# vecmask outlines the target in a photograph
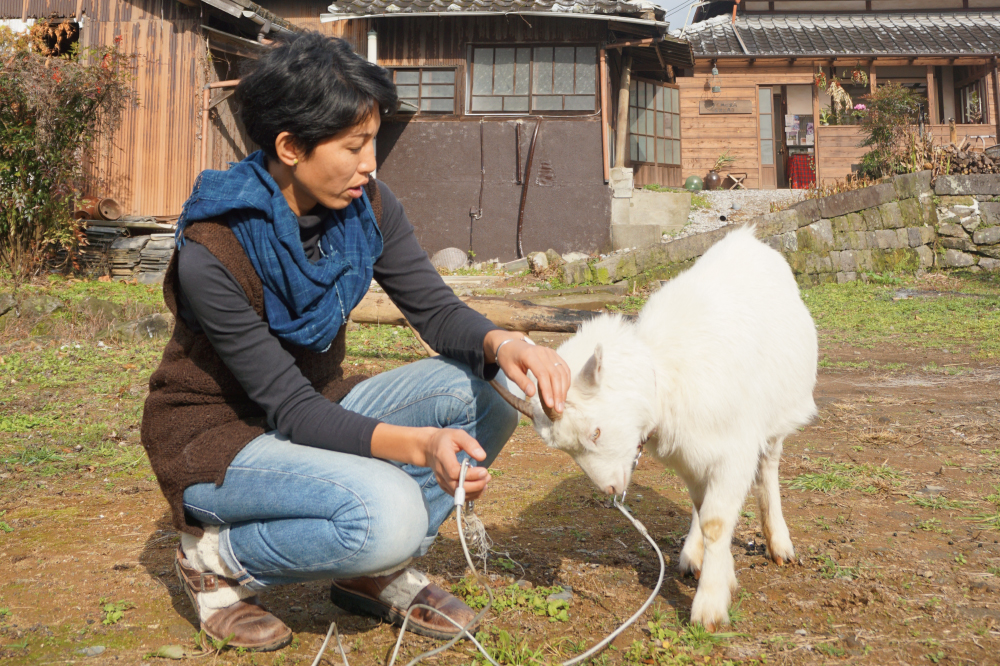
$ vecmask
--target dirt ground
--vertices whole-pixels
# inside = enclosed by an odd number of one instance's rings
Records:
[[[861,664],[1000,663],[1000,368],[960,353],[885,347],[877,349],[826,347],[816,395],[821,414],[812,425],[787,441],[781,471],[785,513],[800,562],[778,568],[757,547],[761,538],[754,501],[749,498],[733,544],[739,582],[731,629],[712,637],[686,623],[697,582],[674,570],[688,524],[690,503],[678,478],[649,459],[642,460],[629,492],[629,504],[669,558],[667,574],[655,606],[593,663],[602,664],[757,663],[856,663]],[[48,478],[8,463],[0,481],[0,633],[0,662],[12,664],[165,664],[149,654],[167,643],[194,647],[196,620],[170,566],[179,539],[171,527],[166,504],[149,474],[134,475],[127,486],[102,477],[92,466]],[[488,615],[481,630],[505,664],[563,662],[609,632],[644,601],[655,582],[659,565],[641,537],[561,452],[546,449],[530,427],[522,423],[496,464],[490,491],[475,507],[502,557],[491,559],[490,570],[498,594],[516,579],[529,596],[537,586],[571,586],[568,621],[534,614],[521,605]],[[282,652],[266,654],[204,653],[204,664],[311,664],[331,620],[337,620],[351,664],[383,664],[397,634],[394,628],[339,612],[327,599],[328,584],[312,583],[275,589],[264,600],[295,632],[296,641]],[[438,581],[453,586],[466,574],[454,520],[449,520],[423,566]],[[476,660],[467,643],[429,661],[440,664],[463,664]],[[407,635],[403,655],[410,658],[437,643]],[[148,466],[135,437],[131,439],[137,469]],[[342,663],[331,649],[321,664]]]

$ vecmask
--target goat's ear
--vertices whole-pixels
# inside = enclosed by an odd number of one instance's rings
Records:
[[[578,377],[578,381],[582,389],[596,390],[599,388],[601,371],[603,350],[601,344],[597,344],[593,355],[585,364]]]

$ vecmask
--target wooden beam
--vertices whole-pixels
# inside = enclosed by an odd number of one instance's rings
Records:
[[[600,52],[600,78],[601,110],[602,154],[603,173],[604,180],[607,184],[610,180],[609,165],[609,144],[608,140],[609,122],[609,112],[608,105],[609,85],[607,65],[607,50],[601,47]]]
[[[580,325],[599,313],[546,306],[534,305],[528,302],[499,298],[465,297],[461,299],[470,307],[504,329],[517,331],[576,332]],[[408,326],[407,320],[401,312],[386,294],[369,292],[349,315],[350,320],[356,323],[401,326]]]
[[[753,67],[757,60],[756,58],[751,58],[749,61],[748,65],[749,67]]]
[[[615,159],[614,164],[616,168],[624,167],[625,157],[628,141],[629,97],[632,59],[632,55],[627,55],[623,58],[618,99],[618,108],[615,138]]]
[[[611,48],[620,49],[626,47],[649,46],[654,44],[659,41],[663,41],[655,38],[645,38],[647,39],[627,40],[608,44],[605,48]]]
[[[815,184],[818,188],[821,182],[820,152],[820,143],[819,139],[820,131],[820,124],[819,120],[820,114],[818,87],[814,85],[811,86],[812,92],[813,121],[814,131],[814,144],[813,148],[814,154],[814,163],[816,182]]]
[[[873,94],[875,93],[877,88],[876,79],[876,67],[873,61],[869,68],[870,93]]]
[[[927,83],[928,105],[928,120],[930,124],[938,124],[937,101],[937,93],[935,85],[934,72],[934,66],[928,64],[927,69]]]
[[[654,43],[652,47],[656,54],[661,66],[665,71],[668,67],[665,62],[661,53],[659,50],[658,45]]]

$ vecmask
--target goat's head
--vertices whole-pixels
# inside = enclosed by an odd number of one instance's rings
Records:
[[[537,394],[529,401],[509,397],[507,401],[533,420],[535,428],[547,445],[567,452],[602,491],[611,494],[619,494],[627,488],[633,471],[633,463],[642,445],[656,426],[655,378],[649,357],[638,349],[619,349],[620,344],[608,351],[600,342],[591,347],[585,340],[578,341],[590,347],[585,353],[574,337],[560,348],[559,353],[568,364],[573,376],[564,410],[561,414],[544,407]]]

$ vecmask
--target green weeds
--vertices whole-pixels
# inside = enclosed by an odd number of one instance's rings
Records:
[[[899,484],[901,473],[885,465],[879,466],[868,463],[860,464],[834,462],[828,458],[821,458],[816,460],[822,471],[805,473],[785,482],[792,489],[815,492],[830,493],[841,490],[858,490],[870,494]]]
[[[105,625],[111,625],[116,624],[124,617],[125,611],[136,607],[132,602],[123,600],[116,602],[111,602],[106,598],[102,598],[99,602],[101,609],[105,616],[101,623]]]
[[[564,600],[555,600],[549,601],[546,597],[564,591],[560,586],[550,587],[540,586],[524,590],[515,584],[511,584],[499,590],[494,590],[493,610],[498,614],[511,610],[525,610],[535,615],[548,618],[552,622],[565,622],[569,620],[568,610],[570,605]],[[486,606],[489,600],[488,593],[476,583],[474,579],[466,577],[451,587],[451,592],[465,601],[471,608],[478,610]]]

